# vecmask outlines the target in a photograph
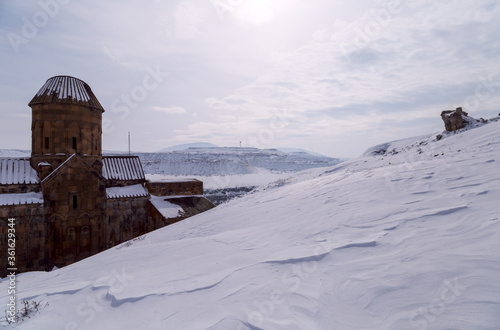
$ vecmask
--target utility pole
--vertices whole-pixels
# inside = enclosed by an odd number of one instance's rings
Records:
[[[130,132],[128,132],[128,151],[129,157],[131,153],[130,148]]]

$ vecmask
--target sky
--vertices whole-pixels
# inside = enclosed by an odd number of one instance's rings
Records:
[[[154,151],[184,143],[209,142],[223,147],[302,148],[333,157],[349,158],[358,156],[371,146],[392,140],[442,131],[441,111],[461,106],[473,117],[492,118],[500,113],[500,5],[497,0],[398,1],[338,0],[107,0],[43,0],[31,1],[1,0],[0,8],[0,149],[31,149],[31,111],[28,104],[47,79],[57,75],[70,75],[85,81],[103,106],[103,150],[127,151],[130,131],[132,151]]]

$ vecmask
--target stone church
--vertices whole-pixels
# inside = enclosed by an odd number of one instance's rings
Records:
[[[29,103],[32,110],[32,140],[31,159],[0,158],[0,251],[8,251],[8,219],[14,219],[15,227],[16,267],[18,272],[51,270],[54,266],[61,267],[82,259],[151,231],[214,207],[203,195],[203,183],[195,179],[178,182],[150,182],[146,179],[138,156],[102,156],[102,118],[104,110],[89,86],[81,80],[66,75],[49,78]],[[2,253],[3,257],[0,277],[5,276],[8,268],[6,254]]]

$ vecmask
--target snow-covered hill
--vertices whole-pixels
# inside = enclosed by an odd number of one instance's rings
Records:
[[[204,182],[205,196],[217,205],[233,198],[243,195],[259,186],[266,185],[273,181],[289,177],[290,173],[312,168],[332,166],[341,162],[341,160],[313,154],[304,151],[290,150],[290,152],[284,152],[273,149],[241,148],[201,147],[197,148],[192,147],[187,149],[160,153],[139,153],[147,178],[151,180],[163,180],[182,179],[196,177]]]
[[[145,173],[185,176],[209,176],[232,175],[241,175],[258,173],[263,170],[278,172],[293,172],[311,168],[329,166],[338,164],[340,160],[327,157],[314,155],[303,152],[297,153],[287,153],[272,149],[242,148],[228,148],[212,147],[210,148],[191,148],[163,153],[140,153],[138,154],[142,161]]]
[[[191,148],[206,148],[219,147],[216,145],[211,143],[203,142],[200,142],[196,143],[190,143],[177,145],[161,149],[157,152],[170,152],[174,151],[183,150]]]
[[[500,175],[500,121],[458,134],[444,134],[438,142],[435,135],[397,141],[373,148],[362,157],[327,168],[307,170],[211,210],[61,269],[46,273],[36,272],[18,275],[17,299],[44,303],[37,314],[9,328],[20,329],[450,329],[497,329],[500,322]],[[0,301],[8,302],[8,280],[0,282]]]
[[[0,158],[27,158],[31,157],[31,151],[29,150],[8,149],[7,149],[0,149]]]

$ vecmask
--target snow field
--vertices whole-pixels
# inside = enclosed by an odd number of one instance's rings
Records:
[[[213,209],[77,263],[55,271],[26,273],[18,276],[18,300],[48,301],[49,305],[36,316],[9,327],[15,329],[358,329],[497,329],[500,322],[500,212],[498,205],[500,198],[500,124],[495,122],[458,134],[446,134],[437,142],[434,135],[396,141],[384,145],[385,153],[373,154],[374,148],[364,156],[329,168],[308,170]],[[0,302],[8,299],[5,278],[0,284]]]

